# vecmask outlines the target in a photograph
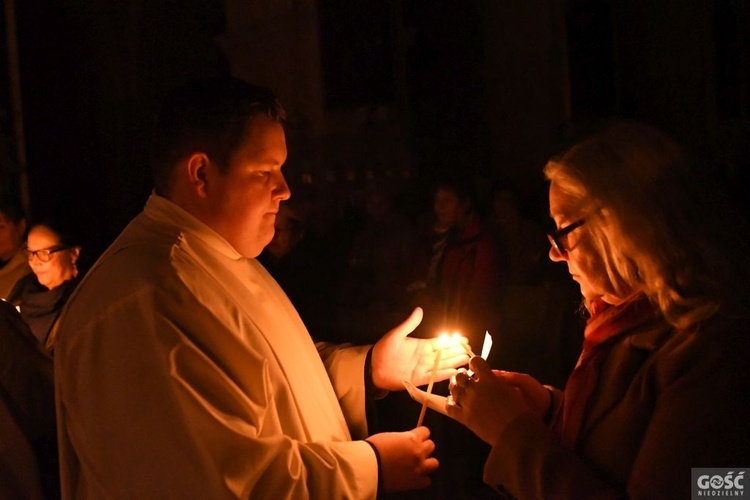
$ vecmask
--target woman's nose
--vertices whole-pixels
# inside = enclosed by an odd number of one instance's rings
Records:
[[[567,260],[567,253],[561,252],[553,245],[550,246],[549,254],[548,254],[551,261],[556,262],[561,262]]]

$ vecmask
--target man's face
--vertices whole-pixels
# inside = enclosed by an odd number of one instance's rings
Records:
[[[282,125],[264,116],[253,117],[246,133],[245,139],[230,159],[226,173],[221,173],[213,162],[209,162],[208,181],[206,185],[207,211],[203,221],[223,237],[242,255],[249,258],[257,257],[274,236],[274,222],[281,202],[289,198],[290,192],[281,170],[287,156],[284,131]]]
[[[23,242],[23,236],[26,226],[25,221],[21,220],[18,224],[13,223],[4,213],[0,213],[0,260],[5,261],[10,260],[20,249]]]

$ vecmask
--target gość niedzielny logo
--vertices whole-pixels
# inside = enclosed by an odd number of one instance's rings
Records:
[[[745,469],[697,469],[693,469],[694,473],[695,482],[693,490],[693,497],[744,497],[744,489]]]

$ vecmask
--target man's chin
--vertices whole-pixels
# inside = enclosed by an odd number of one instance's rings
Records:
[[[239,251],[244,257],[249,258],[257,258],[267,247],[271,242],[273,237],[273,233],[270,234],[272,235],[257,245],[247,245],[247,252]]]

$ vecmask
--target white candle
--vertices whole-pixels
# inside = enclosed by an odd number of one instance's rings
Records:
[[[417,426],[418,427],[422,425],[424,417],[426,413],[428,397],[432,390],[437,369],[439,365],[442,353],[442,349],[438,348],[433,368],[427,389],[427,395],[424,400],[420,414],[418,419]]]

